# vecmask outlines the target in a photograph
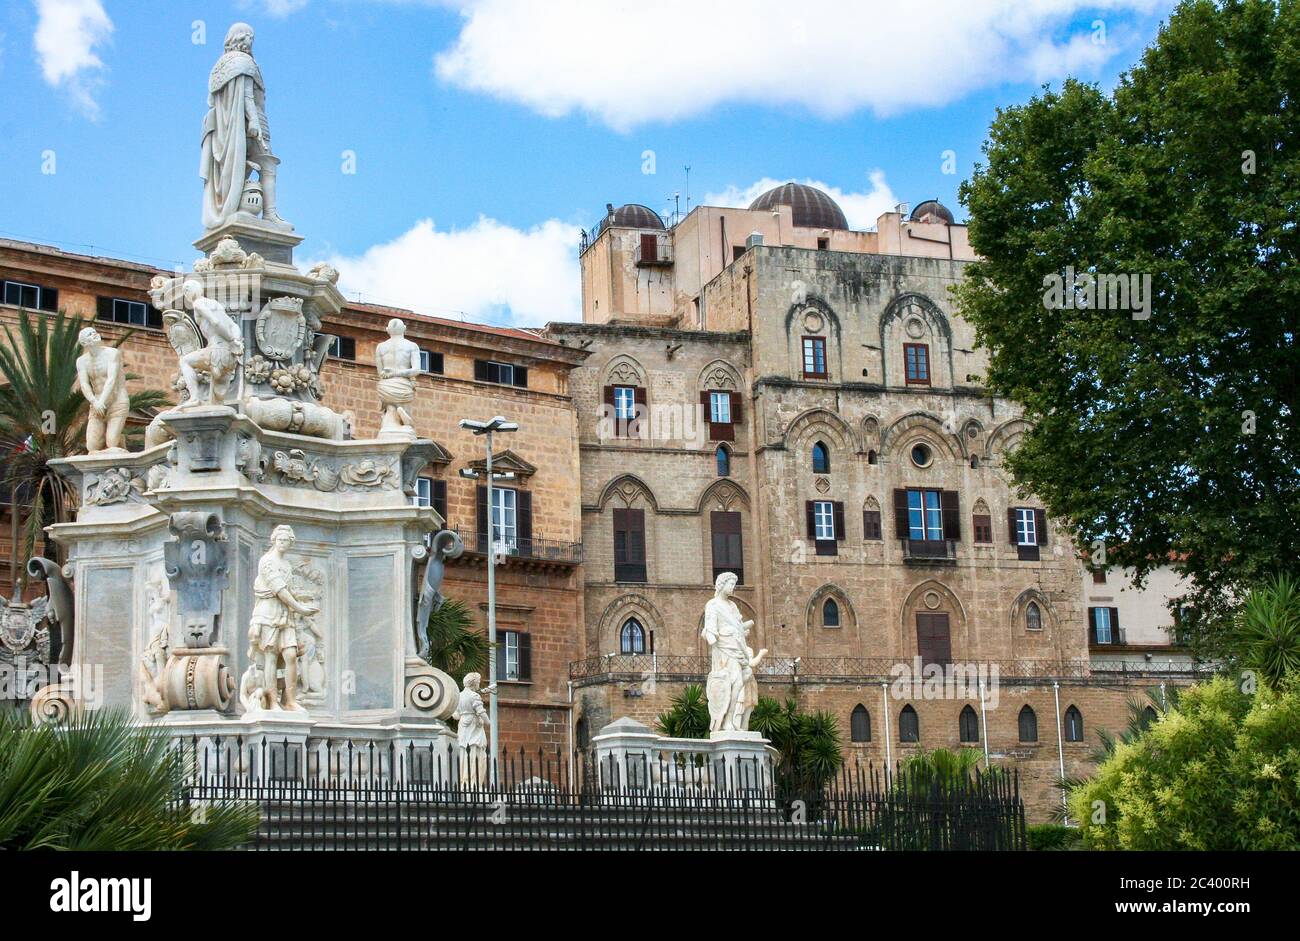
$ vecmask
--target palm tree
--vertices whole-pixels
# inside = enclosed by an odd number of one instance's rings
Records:
[[[924,791],[934,785],[945,787],[955,784],[961,785],[971,782],[979,771],[979,765],[985,759],[980,749],[962,747],[954,751],[943,747],[914,754],[903,761],[899,769],[901,778],[905,779],[911,788]],[[988,769],[994,773],[1000,769]]]
[[[260,817],[256,804],[225,801],[191,804],[185,800],[182,763],[165,733],[161,729],[135,726],[126,712],[96,709],[59,726],[32,726],[25,713],[0,714],[0,850],[41,849],[89,851],[135,850],[230,849],[248,843],[256,832]]]
[[[809,794],[818,792],[842,767],[844,759],[841,749],[842,739],[837,721],[830,712],[802,713],[794,699],[787,699],[784,705],[772,698],[760,697],[750,717],[750,729],[762,733],[779,753],[776,770],[777,786],[787,793]]]
[[[669,710],[658,715],[657,722],[660,733],[668,737],[700,739],[708,738],[710,719],[703,688],[697,684],[688,684],[682,693],[672,699]]]
[[[18,597],[22,566],[42,539],[45,526],[70,519],[77,495],[71,483],[50,465],[50,461],[84,451],[85,426],[89,408],[77,385],[78,334],[86,322],[62,313],[32,315],[20,309],[16,330],[4,325],[6,343],[0,343],[0,453],[3,457],[3,474],[0,481],[11,495],[11,521],[14,550],[10,563],[11,581]],[[170,404],[165,392],[147,389],[128,395],[131,411],[148,412]],[[138,428],[128,427],[128,441],[141,433]],[[47,540],[44,551],[47,556],[58,552]],[[20,507],[26,509],[26,519],[20,522]],[[129,333],[115,343],[119,347]],[[127,380],[140,377],[127,373]]]
[[[489,646],[486,636],[479,632],[466,605],[461,600],[449,599],[430,614],[428,625],[429,648],[427,658],[430,665],[455,677],[460,677],[469,672],[483,673],[487,669]]]
[[[1236,615],[1236,636],[1237,658],[1242,668],[1253,671],[1263,682],[1273,687],[1279,686],[1286,674],[1300,672],[1300,583],[1291,575],[1284,573],[1272,578],[1248,594]]]

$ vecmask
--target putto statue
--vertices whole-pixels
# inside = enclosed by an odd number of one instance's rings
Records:
[[[234,23],[227,32],[224,45],[225,51],[211,70],[208,87],[208,111],[203,122],[200,175],[205,182],[202,220],[205,228],[211,230],[235,219],[240,212],[254,219],[260,214],[263,221],[285,231],[293,228],[278,215],[276,207],[276,174],[279,161],[271,152],[269,125],[265,110],[265,90],[260,70],[252,55],[254,30],[246,23]],[[258,182],[249,182],[252,170],[258,173]]]
[[[79,343],[84,352],[76,361],[79,387],[91,407],[86,429],[86,447],[89,454],[122,452],[122,434],[129,411],[129,401],[121,354],[116,348],[105,346],[98,331],[92,327],[86,327],[79,332]]]
[[[300,618],[307,618],[319,613],[319,605],[297,599],[290,586],[293,576],[292,566],[286,556],[295,541],[294,531],[287,525],[279,525],[271,534],[271,549],[260,558],[253,587],[255,603],[249,626],[250,660],[252,664],[240,685],[246,708],[250,702],[260,703],[262,709],[305,713],[305,709],[297,702],[299,637]],[[283,668],[283,687],[278,684],[278,673]],[[261,695],[249,696],[258,690]]]
[[[477,673],[467,673],[464,678],[462,690],[453,716],[457,721],[457,741],[460,763],[459,777],[462,788],[481,787],[488,785],[487,762],[487,732],[489,718],[480,694],[481,676]]]
[[[183,283],[183,297],[194,313],[196,324],[189,321],[181,311],[167,310],[163,318],[170,341],[180,357],[179,362],[182,380],[189,395],[185,405],[222,404],[244,348],[239,329],[220,302],[204,296],[202,283],[191,278]],[[200,371],[206,372],[209,378],[207,401],[200,398]]]
[[[379,437],[394,437],[415,440],[417,436],[412,418],[405,408],[415,397],[414,377],[421,372],[418,346],[405,338],[405,323],[395,317],[388,322],[389,339],[379,344],[376,349],[375,362],[379,376],[378,391],[383,412]]]
[[[757,703],[757,682],[753,672],[767,655],[766,648],[755,655],[747,643],[748,633],[754,622],[742,619],[738,607],[731,598],[737,583],[737,575],[726,571],[716,578],[715,597],[706,604],[702,636],[710,647],[711,664],[706,686],[711,733],[747,731],[750,715]]]

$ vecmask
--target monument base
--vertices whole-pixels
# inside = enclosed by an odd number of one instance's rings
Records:
[[[258,254],[267,262],[286,265],[293,265],[293,250],[303,240],[303,236],[293,231],[291,227],[283,228],[247,213],[240,212],[216,228],[208,230],[192,244],[207,256],[223,238],[234,238],[245,252]]]
[[[779,754],[759,732],[730,730],[710,733],[709,739],[672,738],[656,734],[648,726],[625,716],[606,726],[592,740],[601,786],[704,795],[742,792],[767,794],[773,791],[775,762]]]

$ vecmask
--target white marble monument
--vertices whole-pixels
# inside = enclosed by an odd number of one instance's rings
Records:
[[[748,730],[749,717],[757,703],[758,691],[754,670],[760,665],[768,651],[764,649],[755,654],[746,642],[753,620],[744,620],[732,598],[737,582],[736,574],[724,572],[715,580],[715,597],[706,604],[702,636],[710,649],[710,670],[706,683],[711,737],[762,737]]]
[[[79,332],[79,343],[84,352],[76,361],[79,388],[89,403],[89,413],[86,430],[86,447],[89,454],[123,453],[123,431],[129,410],[129,400],[121,354],[116,348],[106,346],[95,327],[86,327]]]
[[[379,378],[377,389],[383,412],[379,437],[413,440],[417,437],[413,421],[406,408],[414,401],[415,393],[414,377],[421,373],[419,346],[405,338],[405,323],[394,317],[388,324],[389,339],[378,344],[375,355],[375,363]]]

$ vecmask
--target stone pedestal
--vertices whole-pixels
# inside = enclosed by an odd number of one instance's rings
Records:
[[[596,772],[601,786],[640,790],[660,790],[704,794],[720,794],[740,792],[767,792],[773,789],[776,751],[759,732],[713,732],[708,739],[684,739],[661,736],[642,723],[623,716],[603,728],[592,740],[596,761]]]
[[[258,254],[268,262],[284,265],[293,265],[293,251],[304,238],[290,228],[274,226],[251,214],[239,212],[229,221],[217,228],[208,230],[194,243],[194,247],[208,255],[224,238],[235,238],[245,252]]]

